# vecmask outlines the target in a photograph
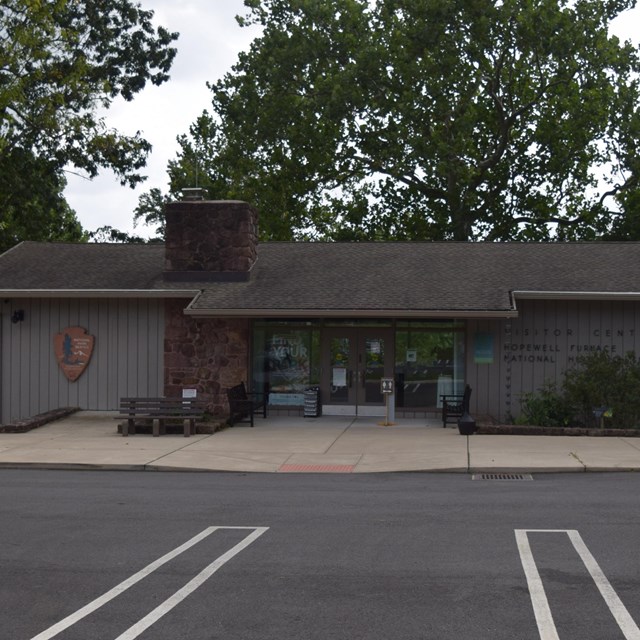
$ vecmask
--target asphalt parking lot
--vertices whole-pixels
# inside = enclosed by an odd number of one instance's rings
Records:
[[[104,639],[318,638],[551,639],[635,639],[640,637],[640,560],[637,553],[640,476],[633,474],[547,474],[522,482],[475,481],[459,474],[395,474],[351,476],[3,470],[0,474],[3,526],[0,535],[3,580],[0,586],[0,625],[11,640]]]

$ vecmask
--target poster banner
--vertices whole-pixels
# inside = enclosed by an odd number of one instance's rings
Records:
[[[494,336],[490,333],[475,333],[474,356],[474,363],[479,364],[493,364],[494,360]]]

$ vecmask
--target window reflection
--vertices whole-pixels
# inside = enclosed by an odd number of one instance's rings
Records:
[[[330,402],[335,403],[346,403],[348,400],[348,394],[349,390],[348,385],[350,374],[349,368],[350,366],[351,342],[349,338],[343,337],[330,339],[330,359],[331,375]]]
[[[303,392],[310,386],[319,384],[319,331],[315,329],[293,329],[289,327],[275,327],[263,328],[255,327],[253,337],[253,377],[255,390],[269,390],[271,404],[303,404]]]
[[[396,331],[396,378],[398,382],[396,392],[396,405],[400,407],[436,407],[440,405],[439,395],[446,393],[462,393],[464,382],[464,335],[463,331],[418,329]]]

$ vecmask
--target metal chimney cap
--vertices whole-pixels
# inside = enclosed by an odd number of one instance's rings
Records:
[[[204,200],[204,189],[200,187],[196,187],[192,188],[182,188],[182,196],[184,201],[199,201]]]

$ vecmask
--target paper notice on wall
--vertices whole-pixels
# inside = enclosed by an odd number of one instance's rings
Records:
[[[332,386],[337,387],[343,387],[347,386],[347,369],[343,367],[332,367]]]

